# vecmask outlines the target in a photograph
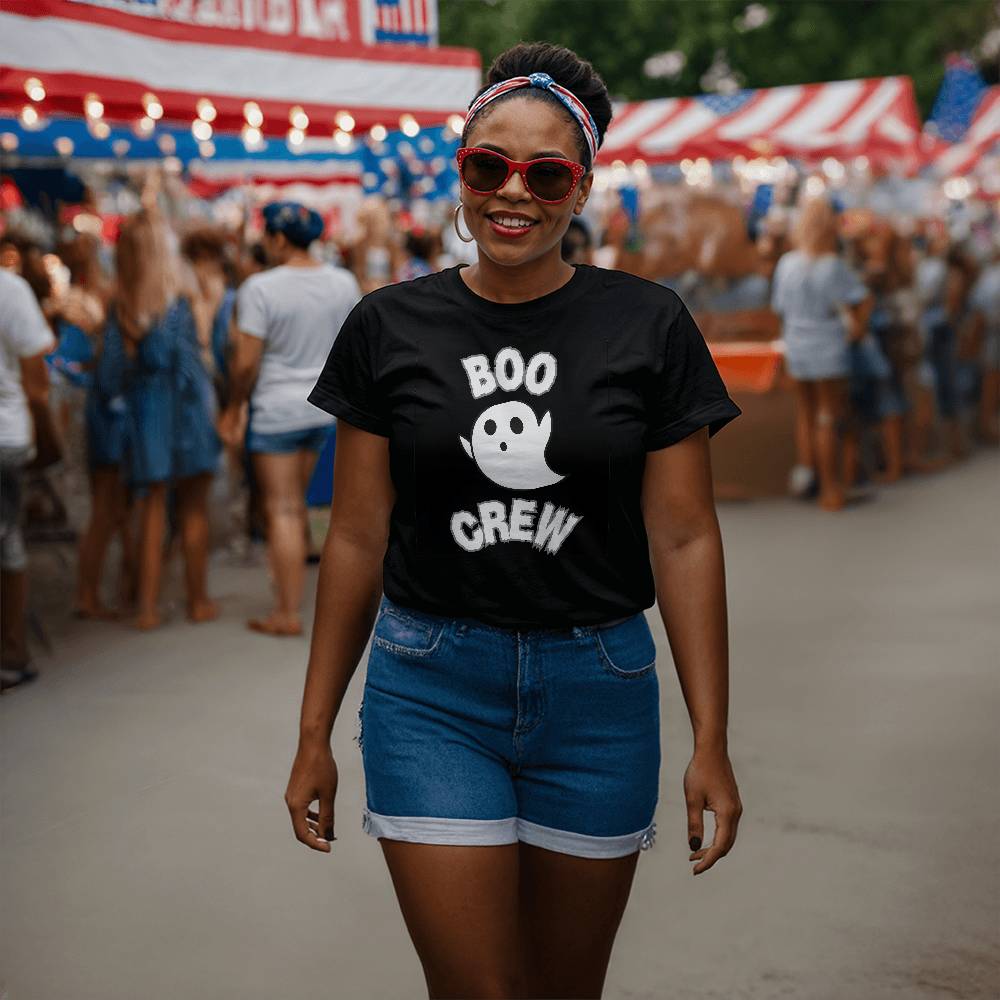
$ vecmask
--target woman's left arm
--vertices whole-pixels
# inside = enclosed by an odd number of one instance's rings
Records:
[[[708,428],[704,426],[675,444],[647,453],[642,493],[643,516],[649,543],[657,600],[694,732],[694,752],[684,778],[689,843],[695,875],[707,870],[732,849],[743,808],[728,754],[727,731],[728,701],[728,633],[723,551],[712,488]],[[702,848],[705,809],[715,814],[715,828],[712,843]]]

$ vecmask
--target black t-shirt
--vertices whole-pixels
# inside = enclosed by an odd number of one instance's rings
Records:
[[[741,412],[728,395],[700,331],[678,296],[667,288],[623,272],[580,264],[566,284],[540,298],[513,304],[495,303],[474,293],[460,277],[459,266],[365,294],[345,320],[309,401],[357,427],[389,438],[390,470],[396,492],[383,577],[385,594],[397,604],[451,617],[469,617],[508,628],[561,627],[602,623],[651,607],[656,598],[639,498],[646,452],[669,446],[707,424],[711,436]]]

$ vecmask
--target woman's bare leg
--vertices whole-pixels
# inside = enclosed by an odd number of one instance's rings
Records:
[[[208,496],[213,477],[208,473],[179,480],[177,489],[180,530],[185,564],[185,575],[188,618],[195,622],[211,621],[218,617],[218,606],[209,599],[207,591],[207,568],[209,553],[209,540]]]
[[[305,550],[307,556],[314,554],[311,532],[308,514],[308,510],[305,506],[305,500],[310,482],[319,456],[319,452],[308,450],[298,451],[301,494],[303,498],[303,521]]]
[[[27,572],[23,570],[1,570],[0,575],[0,658],[5,666],[19,668],[27,665],[30,659],[27,641],[26,617],[27,613]]]
[[[524,964],[524,996],[536,998],[600,998],[615,938],[630,894],[639,854],[638,850],[624,857],[609,859],[580,858],[520,843],[520,935],[522,959]]]
[[[161,623],[158,607],[163,560],[163,548],[166,526],[166,502],[167,492],[165,482],[147,486],[147,493],[139,500],[139,515],[140,519],[138,553],[138,604],[136,626],[141,629],[153,629]]]
[[[919,385],[914,389],[913,402],[913,410],[910,425],[910,432],[907,450],[906,468],[911,471],[922,472],[931,472],[939,470],[948,464],[946,459],[933,459],[929,457],[932,430],[935,418],[935,396],[933,388],[925,385]]]
[[[858,475],[860,464],[860,428],[853,424],[844,429],[841,442],[842,454],[842,481],[846,489],[849,489],[857,484]]]
[[[819,505],[823,510],[840,510],[845,505],[845,490],[838,461],[838,444],[839,426],[845,417],[847,394],[847,379],[819,379],[816,383],[817,401],[815,435],[815,446],[819,471],[820,487]]]
[[[902,477],[903,471],[903,419],[901,415],[894,415],[883,419],[880,425],[882,449],[885,462],[885,467],[882,473],[876,477],[880,483],[894,483]]]
[[[267,537],[268,553],[275,585],[275,607],[267,619],[251,621],[251,628],[276,634],[295,634],[301,630],[301,608],[304,584],[306,547],[305,542],[305,504],[301,484],[301,460],[298,453],[283,454],[254,454],[253,459],[256,476],[262,492],[267,521]]]
[[[816,402],[814,383],[810,381],[795,381],[796,398],[795,439],[798,465],[815,469],[816,465],[814,434],[814,417]]]
[[[518,930],[518,844],[473,847],[420,844],[379,838],[406,926],[422,966],[431,1000],[543,996],[524,992]]]
[[[995,445],[1000,443],[1000,384],[1000,369],[984,365],[978,415],[978,433],[981,440],[985,443]]]
[[[79,544],[77,589],[75,605],[75,613],[81,617],[109,619],[116,617],[118,613],[102,604],[100,597],[100,588],[107,548],[121,516],[122,494],[123,490],[119,468],[112,466],[101,466],[93,469],[91,473],[91,504],[88,524]]]
[[[134,514],[131,495],[123,483],[119,495],[118,517],[116,523],[121,552],[121,568],[119,584],[120,603],[123,609],[132,609],[137,602],[138,584],[138,563]]]

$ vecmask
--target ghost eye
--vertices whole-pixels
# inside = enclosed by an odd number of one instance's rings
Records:
[[[485,432],[489,435],[493,435],[497,429],[497,425],[495,421],[489,418],[484,424],[484,428]]]
[[[521,419],[517,417],[513,417],[510,422],[510,428],[514,434],[521,434],[524,428],[524,425]]]

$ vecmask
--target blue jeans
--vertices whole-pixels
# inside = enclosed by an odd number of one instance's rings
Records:
[[[619,857],[653,845],[660,765],[659,683],[655,667],[656,647],[642,612],[608,625],[519,630],[490,626],[474,619],[442,617],[402,607],[383,597],[373,635],[358,725],[367,792],[362,828],[374,837],[434,844],[495,845],[524,842],[579,857]]]
[[[329,424],[323,426],[276,433],[263,433],[255,431],[251,426],[246,437],[246,449],[249,453],[286,454],[304,450],[313,451],[321,451],[335,425]]]

